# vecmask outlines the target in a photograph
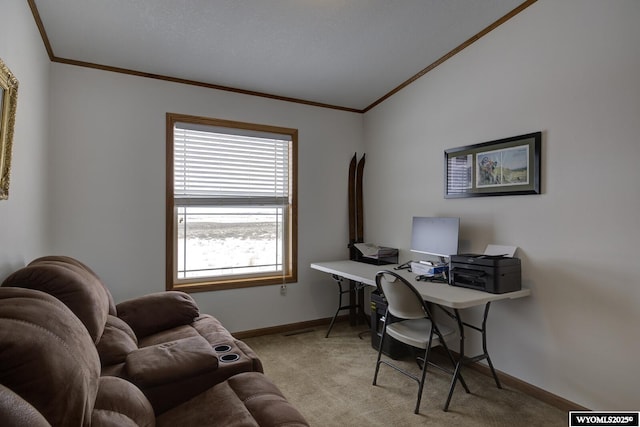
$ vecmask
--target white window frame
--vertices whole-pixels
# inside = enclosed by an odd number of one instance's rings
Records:
[[[192,292],[288,283],[297,282],[297,130],[295,129],[201,117],[171,113],[167,113],[166,120],[166,289]],[[282,271],[272,272],[224,275],[193,278],[178,278],[178,210],[187,203],[196,204],[200,203],[199,195],[189,199],[190,195],[176,194],[176,184],[174,150],[174,127],[182,127],[210,129],[222,132],[228,130],[230,134],[239,133],[246,135],[256,134],[260,136],[275,135],[286,136],[290,139],[288,155],[288,197],[265,197],[273,203],[276,201],[281,204],[284,217],[284,252],[282,256]],[[233,199],[230,203],[228,199],[220,199],[220,203],[243,204],[243,200]],[[253,201],[250,197],[247,200],[250,206]],[[205,193],[204,199],[210,199]],[[258,196],[261,201],[265,198]]]

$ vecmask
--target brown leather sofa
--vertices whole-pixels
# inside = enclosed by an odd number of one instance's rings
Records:
[[[7,277],[0,289],[0,425],[66,425],[277,426],[308,426],[302,416],[262,372],[262,365],[256,354],[244,342],[237,340],[212,316],[200,314],[197,306],[189,295],[179,292],[166,292],[149,295],[115,304],[109,291],[93,271],[75,259],[67,257],[43,257]]]

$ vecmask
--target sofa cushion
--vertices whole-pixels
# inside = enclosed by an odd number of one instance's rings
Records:
[[[110,365],[103,365],[102,367],[101,376],[113,376],[127,379],[126,368],[126,362],[119,363]]]
[[[109,426],[128,427],[151,427],[155,426],[155,415],[150,403],[139,389],[129,382],[120,378],[106,376],[100,378],[100,385],[92,415],[92,427],[105,427]]]
[[[99,341],[96,346],[99,354],[102,366],[109,366],[124,362],[126,359],[127,355],[138,348],[137,339],[132,329],[122,320],[112,315],[108,315],[104,331]]]
[[[299,426],[308,425],[302,416],[286,399],[280,391],[271,381],[267,381],[266,377],[247,373],[232,376],[228,381],[229,386],[249,411],[259,426]]]
[[[27,401],[45,417],[50,424],[57,426],[89,426],[91,421],[90,416],[98,390],[100,364],[95,346],[82,323],[62,302],[45,293],[28,289],[12,288],[0,288],[0,340],[2,347],[0,354],[0,378],[3,384]]]
[[[5,279],[2,286],[18,287],[42,291],[53,296],[64,303],[84,324],[94,342],[97,343],[103,332],[109,309],[109,296],[107,292],[98,280],[81,267],[70,263],[44,260],[39,262],[32,262],[28,266],[18,270]]]
[[[97,280],[97,281],[104,289],[108,296],[109,306],[109,314],[115,316],[116,314],[115,302],[109,290],[96,273],[90,268],[85,264],[74,258],[67,256],[46,256],[35,259],[29,265],[45,262],[54,262],[71,264],[81,268]]]
[[[304,427],[309,425],[297,409],[291,405],[280,391],[264,374],[256,372],[247,372],[233,376],[228,380],[213,387],[184,403],[160,415],[156,420],[156,426],[161,427],[173,427],[177,425],[202,426],[247,427]]]
[[[11,390],[0,384],[0,424],[4,427],[52,427],[47,421],[34,407]]]
[[[128,300],[116,305],[118,317],[126,322],[133,330],[139,339],[157,332],[192,323],[199,314],[198,306],[190,295],[177,291],[169,291],[146,295]]]
[[[160,384],[165,384],[202,374],[206,372],[216,370],[218,366],[218,359],[210,344],[203,337],[195,336],[139,349],[130,353],[126,360],[126,369],[128,377],[137,385],[143,388],[154,386]]]

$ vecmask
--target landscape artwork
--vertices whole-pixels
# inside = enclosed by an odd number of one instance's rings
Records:
[[[478,188],[497,186],[520,185],[529,184],[529,145],[477,153],[476,155],[477,169],[476,184]]]

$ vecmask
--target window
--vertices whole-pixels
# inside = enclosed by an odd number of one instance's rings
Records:
[[[297,130],[167,113],[167,289],[191,291],[232,288],[293,282],[297,281],[297,197],[296,193],[297,151]]]

